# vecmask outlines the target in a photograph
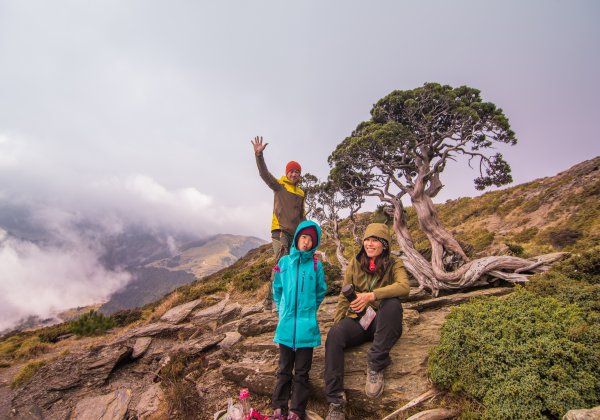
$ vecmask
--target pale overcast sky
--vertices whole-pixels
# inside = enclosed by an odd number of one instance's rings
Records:
[[[325,178],[328,171],[327,157],[361,120],[368,119],[371,105],[394,89],[413,89],[428,81],[479,88],[483,98],[504,109],[520,142],[517,146],[501,150],[512,167],[516,184],[551,175],[600,153],[595,124],[600,120],[600,1],[477,1],[253,1],[143,0],[95,1],[0,0],[0,202],[43,207],[59,214],[108,219],[106,223],[132,220],[174,226],[203,234],[234,233],[268,238],[273,195],[257,175],[250,139],[261,134],[269,144],[264,155],[272,174],[280,176],[287,160],[298,160],[305,170]],[[449,168],[438,203],[454,197],[478,195],[471,180],[478,175],[458,165]]]

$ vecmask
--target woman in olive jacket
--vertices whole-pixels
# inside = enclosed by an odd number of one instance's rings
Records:
[[[367,226],[363,239],[363,246],[357,255],[350,263],[345,274],[343,286],[353,283],[357,298],[351,302],[340,292],[338,303],[333,325],[328,333],[325,348],[325,370],[324,374],[326,398],[330,404],[328,419],[344,419],[344,349],[362,344],[367,341],[373,341],[368,353],[368,365],[365,392],[371,399],[380,396],[384,389],[383,371],[391,362],[389,352],[402,334],[402,308],[399,297],[408,296],[410,288],[407,274],[401,259],[390,255],[390,244],[391,240],[388,227],[380,223],[374,223]],[[369,307],[376,312],[376,316],[366,328],[361,325],[358,314]]]

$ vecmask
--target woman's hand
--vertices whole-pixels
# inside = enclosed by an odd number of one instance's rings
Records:
[[[357,298],[350,303],[350,307],[354,312],[358,313],[365,309],[368,303],[376,300],[375,295],[372,291],[367,293],[357,293]]]

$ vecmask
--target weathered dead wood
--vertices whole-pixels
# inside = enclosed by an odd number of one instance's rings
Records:
[[[391,420],[396,418],[400,413],[420,404],[421,403],[434,397],[438,395],[440,392],[433,388],[429,390],[410,401],[406,404],[392,413],[382,419],[385,420]]]
[[[466,293],[457,293],[446,296],[440,296],[432,299],[403,303],[403,307],[406,309],[412,309],[421,312],[445,306],[453,306],[461,304],[473,298],[484,296],[498,296],[505,295],[515,290],[511,287],[500,287],[498,288],[492,288],[479,290]]]
[[[437,408],[420,412],[409,417],[407,420],[443,420],[453,418],[459,415],[460,411],[456,409]]]

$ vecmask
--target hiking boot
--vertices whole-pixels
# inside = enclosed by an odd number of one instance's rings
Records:
[[[328,413],[325,420],[345,420],[344,406],[341,404],[330,403]]]
[[[365,388],[365,392],[368,397],[375,398],[379,397],[382,393],[384,389],[384,379],[383,370],[379,371],[375,371],[369,368],[367,370],[367,376]]]
[[[294,412],[292,411],[288,414],[287,420],[301,420],[300,416]]]
[[[282,409],[279,408],[275,410],[272,417],[272,420],[286,420],[287,418],[287,417],[284,413],[283,415]]]

